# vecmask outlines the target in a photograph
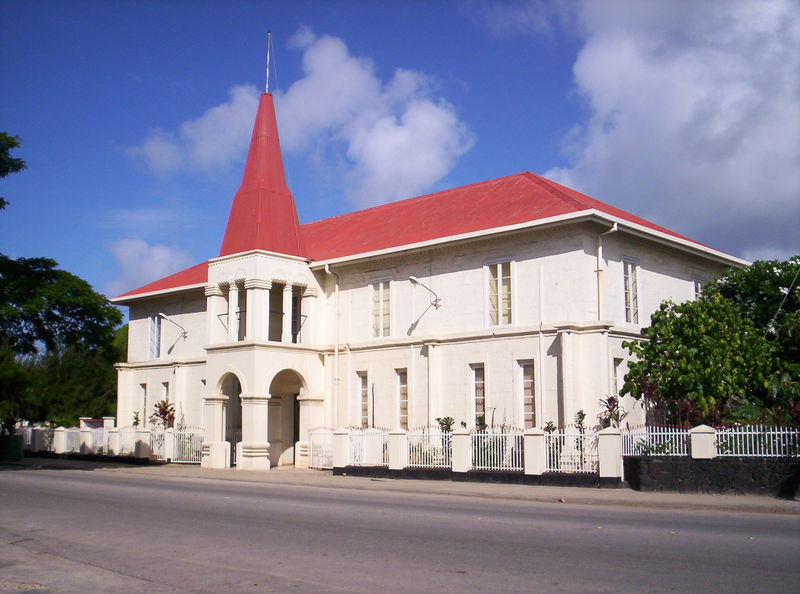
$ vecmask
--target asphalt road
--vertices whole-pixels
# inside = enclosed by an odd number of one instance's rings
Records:
[[[122,475],[77,470],[20,469],[0,471],[0,591],[223,592],[424,592],[485,591],[508,592],[659,592],[678,591],[737,592],[800,591],[800,517],[741,513],[665,511],[506,501],[446,496]]]

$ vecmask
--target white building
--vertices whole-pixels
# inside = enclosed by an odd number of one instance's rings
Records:
[[[527,172],[300,225],[291,193],[285,184],[272,97],[265,93],[261,97],[241,187],[235,196],[219,256],[111,300],[130,307],[128,363],[119,364],[118,424],[129,424],[135,412],[148,418],[157,400],[169,399],[186,424],[205,427],[204,466],[221,467],[231,465],[231,447],[241,442],[238,467],[265,470],[275,465],[308,463],[308,431],[317,427],[370,426],[408,428],[433,423],[436,417],[450,416],[471,428],[482,415],[487,423],[523,427],[570,424],[578,410],[586,411],[588,426],[597,422],[600,399],[618,391],[627,366],[622,341],[636,338],[662,300],[692,300],[703,282],[742,261],[543,178]],[[626,401],[630,422],[641,421],[642,411]]]

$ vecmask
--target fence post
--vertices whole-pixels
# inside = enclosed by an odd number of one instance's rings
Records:
[[[690,454],[693,459],[710,459],[716,457],[715,429],[706,425],[701,425],[690,429]]]
[[[108,441],[108,456],[118,456],[120,453],[120,437],[118,428],[113,427],[107,429]]]
[[[175,432],[174,428],[167,428],[164,433],[164,461],[171,462],[175,455]]]
[[[85,425],[86,424],[81,420],[80,439],[80,443],[79,452],[82,454],[93,454],[93,434],[91,429]]]
[[[43,440],[43,429],[39,427],[33,427],[31,431],[31,443],[30,448],[31,452],[40,452],[43,448],[42,444]]]
[[[93,419],[90,417],[79,417],[79,429],[83,430],[83,429],[87,428],[87,426],[86,421],[91,420]]]
[[[472,469],[471,433],[465,429],[461,428],[452,432],[452,472],[457,473],[465,473]]]
[[[542,475],[545,470],[546,459],[545,450],[545,433],[542,429],[536,428],[530,428],[525,431],[523,436],[524,444],[524,454],[523,458],[524,464],[524,474],[529,475]]]
[[[388,445],[389,449],[389,469],[398,470],[402,470],[408,466],[408,438],[406,430],[395,430],[390,432]]]
[[[110,429],[115,427],[116,423],[115,424],[116,418],[112,416],[104,416],[103,418],[102,416],[103,423],[103,427],[107,429]]]
[[[622,478],[622,448],[621,433],[619,429],[614,427],[609,427],[598,432],[598,470],[600,478]]]
[[[350,438],[349,431],[345,430],[336,430],[333,434],[333,459],[332,464],[334,469],[339,468],[343,468],[349,465],[350,451]]]
[[[150,458],[150,437],[151,431],[147,429],[136,429],[135,457],[142,458]]]
[[[54,445],[53,449],[54,453],[58,454],[62,454],[66,452],[66,430],[62,425],[54,430],[54,436],[53,441]]]

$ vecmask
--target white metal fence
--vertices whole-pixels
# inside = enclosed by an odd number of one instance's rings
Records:
[[[309,431],[310,458],[309,464],[310,468],[329,469],[333,468],[333,429],[321,427]]]
[[[356,466],[388,466],[388,431],[383,429],[375,428],[352,428],[350,431],[350,464]]]
[[[597,450],[598,438],[597,433],[589,429],[570,426],[545,433],[546,462],[545,467],[546,472],[590,473],[598,472],[598,454]]]
[[[76,427],[66,429],[65,434],[65,451],[68,453],[80,453],[81,440],[80,429]]]
[[[196,464],[201,463],[202,455],[202,445],[204,437],[204,429],[197,427],[184,427],[171,434],[173,441],[173,446],[172,450],[173,454],[172,461],[177,463]]]
[[[415,429],[408,432],[408,467],[435,468],[450,468],[452,464],[452,434],[448,432],[442,432],[439,427],[428,426]]]
[[[108,452],[108,435],[106,427],[97,427],[92,429],[91,430],[91,453],[98,455],[106,455]]]
[[[523,430],[514,428],[496,427],[483,430],[475,430],[471,432],[472,468],[476,470],[523,471]]]
[[[163,461],[165,460],[166,440],[166,433],[164,429],[156,428],[152,428],[150,434],[150,457],[153,459]]]
[[[135,456],[137,428],[135,427],[128,426],[120,428],[118,433],[119,437],[119,450],[118,455],[127,456]]]
[[[689,456],[689,433],[688,429],[676,426],[651,424],[632,427],[621,430],[623,456]]]
[[[794,427],[782,427],[762,425],[743,425],[718,428],[716,432],[716,456],[769,457],[800,457],[800,428]]]

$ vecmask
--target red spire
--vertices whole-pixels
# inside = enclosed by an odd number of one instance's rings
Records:
[[[305,251],[293,198],[286,184],[284,174],[272,95],[264,92],[261,96],[241,185],[234,198],[220,252],[222,256],[258,249],[289,255],[305,257]]]

